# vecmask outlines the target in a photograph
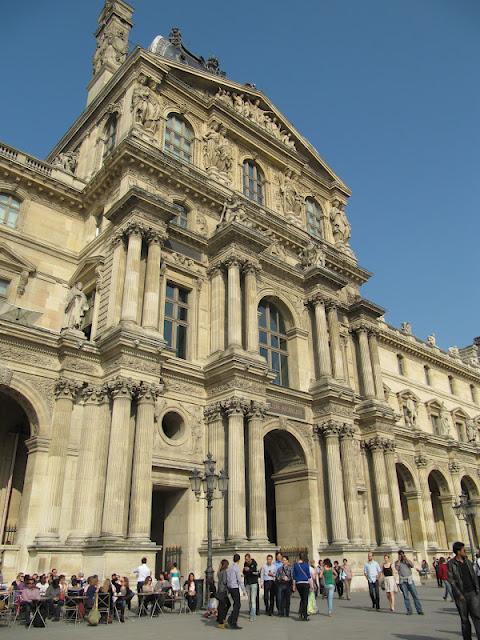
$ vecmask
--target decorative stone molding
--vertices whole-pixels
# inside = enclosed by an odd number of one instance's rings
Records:
[[[108,382],[108,387],[113,399],[124,397],[130,399],[132,399],[137,389],[136,383],[130,378],[125,378],[121,376],[117,376],[116,378]]]
[[[395,451],[395,444],[393,440],[379,436],[375,436],[364,442],[366,446],[369,450],[383,449],[385,451]]]
[[[103,402],[109,394],[108,384],[98,385],[88,384],[81,392],[81,397],[84,404],[95,404]]]
[[[338,421],[330,420],[323,423],[316,425],[315,430],[316,434],[322,437],[322,434],[325,438],[332,437],[338,437],[346,425]]]
[[[243,272],[245,273],[249,272],[254,274],[257,276],[261,273],[262,269],[258,261],[251,260],[247,260],[243,265]]]
[[[232,398],[221,401],[221,406],[223,411],[229,416],[235,414],[241,414],[245,415],[249,408],[249,402],[243,398],[234,397]]]
[[[392,440],[385,440],[384,443],[384,449],[386,453],[395,453],[396,449],[396,443]]]
[[[120,244],[124,242],[124,235],[121,231],[116,231],[112,236],[110,240],[111,245],[113,249]]]
[[[250,406],[247,410],[247,415],[248,419],[255,418],[264,420],[268,411],[268,404],[252,401]]]
[[[416,465],[419,469],[424,468],[426,468],[428,464],[428,458],[423,454],[419,454],[415,456],[414,460]]]
[[[61,377],[56,381],[54,390],[55,396],[57,400],[63,398],[75,401],[76,398],[79,391],[82,387],[82,384],[76,381]]]
[[[222,413],[222,407],[220,402],[216,402],[208,405],[204,408],[204,417],[207,423],[213,422],[221,417]]]
[[[0,368],[0,384],[6,385],[10,385],[13,376],[13,372],[11,369],[5,368],[1,367],[3,368]]]
[[[131,110],[133,114],[134,125],[150,136],[154,137],[157,132],[161,118],[161,110],[159,100],[157,95],[158,83],[154,78],[149,77],[142,73],[140,73],[137,79],[137,84],[134,89],[132,97]]]
[[[459,462],[455,460],[453,460],[448,463],[448,468],[451,474],[457,474],[461,471],[461,466]]]
[[[145,234],[145,239],[148,245],[153,244],[157,244],[161,246],[164,244],[167,239],[167,234],[161,230],[148,229]]]

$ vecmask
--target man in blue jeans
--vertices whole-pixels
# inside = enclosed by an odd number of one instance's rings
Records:
[[[395,564],[395,568],[399,576],[399,585],[403,595],[407,615],[412,615],[412,609],[410,599],[410,595],[412,596],[416,611],[420,615],[424,615],[421,603],[419,599],[412,575],[413,562],[407,558],[403,550],[399,550],[398,555],[398,559]]]

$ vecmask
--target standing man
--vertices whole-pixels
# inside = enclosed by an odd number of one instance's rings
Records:
[[[460,542],[455,542],[453,548],[454,558],[448,561],[448,580],[452,588],[454,598],[461,620],[462,635],[464,640],[472,640],[471,624],[469,618],[471,618],[475,628],[477,638],[480,638],[480,608],[479,583],[473,566],[467,555],[464,543]]]
[[[240,590],[245,591],[241,580],[241,574],[239,566],[240,556],[237,552],[233,557],[233,563],[227,570],[227,588],[233,602],[233,607],[228,620],[228,624],[231,629],[242,629],[238,625],[238,619],[240,608]]]
[[[283,557],[281,551],[277,551],[275,555],[275,560],[274,564],[277,572],[282,566],[283,568]],[[274,585],[275,593],[275,602],[278,614],[279,612],[280,614],[280,602],[278,588],[278,584],[276,580],[275,581],[275,587]]]
[[[267,615],[271,616],[273,615],[275,594],[275,586],[276,568],[273,562],[273,556],[269,554],[266,559],[266,564],[264,564],[261,570],[260,575],[261,586],[264,588],[264,602]]]
[[[147,558],[141,558],[141,564],[137,568],[133,570],[133,574],[137,576],[137,593],[141,593],[146,578],[152,575],[151,571],[147,564]]]
[[[439,566],[439,561],[437,557],[433,557],[432,564],[433,567],[435,572],[437,583],[437,585],[440,589],[442,586],[442,582],[440,578],[439,577],[439,570],[438,572]]]
[[[279,603],[279,617],[289,617],[290,611],[290,601],[293,582],[293,570],[289,563],[289,559],[286,554],[283,558],[282,567],[279,568],[276,573],[276,580]]]
[[[258,588],[259,570],[256,562],[248,552],[245,556],[245,560],[243,572],[245,588],[249,599],[249,613],[250,621],[255,621],[257,610],[257,600]]]
[[[399,550],[398,555],[398,559],[395,564],[395,568],[399,576],[399,585],[403,595],[407,615],[412,615],[412,611],[410,599],[410,593],[412,596],[416,610],[419,615],[424,615],[421,603],[419,599],[412,575],[413,562],[407,558],[403,550]]]
[[[382,572],[378,563],[373,559],[374,555],[371,551],[368,554],[368,560],[364,567],[364,574],[368,582],[369,592],[372,603],[372,608],[380,611],[379,578]]]

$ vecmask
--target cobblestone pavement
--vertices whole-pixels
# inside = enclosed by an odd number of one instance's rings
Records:
[[[246,610],[246,602],[242,599],[242,610],[239,621],[243,630],[235,632],[240,636],[248,636],[249,640],[271,640],[320,638],[342,640],[448,640],[461,638],[459,618],[454,604],[442,600],[442,590],[430,587],[419,588],[419,593],[426,615],[405,615],[402,594],[397,594],[397,610],[394,614],[388,610],[385,595],[381,595],[382,608],[379,613],[371,609],[368,593],[364,592],[352,594],[352,601],[334,599],[334,614],[330,619],[326,614],[326,601],[318,600],[320,612],[306,623],[297,621],[298,598],[292,599],[292,617],[288,619],[260,615],[254,623],[249,622]],[[73,624],[48,622],[48,629],[32,629],[28,632],[23,625],[7,628],[0,628],[0,637],[20,639],[41,636],[52,640],[63,638],[67,635],[78,640],[93,638],[97,640],[125,640],[136,637],[146,640],[181,640],[185,638],[204,639],[219,638],[230,635],[234,631],[217,629],[214,622],[204,620],[200,614],[166,614],[154,619],[136,617],[131,613],[125,624],[116,623],[92,628],[83,623],[73,629]]]

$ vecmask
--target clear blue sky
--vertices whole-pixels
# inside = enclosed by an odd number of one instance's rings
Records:
[[[480,87],[478,72],[480,56],[480,2],[476,0],[285,0],[242,3],[219,0],[199,1],[132,0],[135,10],[131,43],[147,47],[156,34],[168,35],[171,26],[181,27],[187,48],[205,57],[217,55],[230,78],[257,84],[299,129],[354,192],[347,210],[353,227],[352,244],[361,265],[374,273],[363,294],[387,308],[387,320],[397,326],[402,320],[411,320],[415,334],[423,338],[433,330],[441,347],[464,346],[480,333],[478,283],[479,206],[480,196]],[[26,0],[1,4],[2,29],[0,139],[37,156],[44,157],[84,107],[94,45],[93,31],[104,0]]]

